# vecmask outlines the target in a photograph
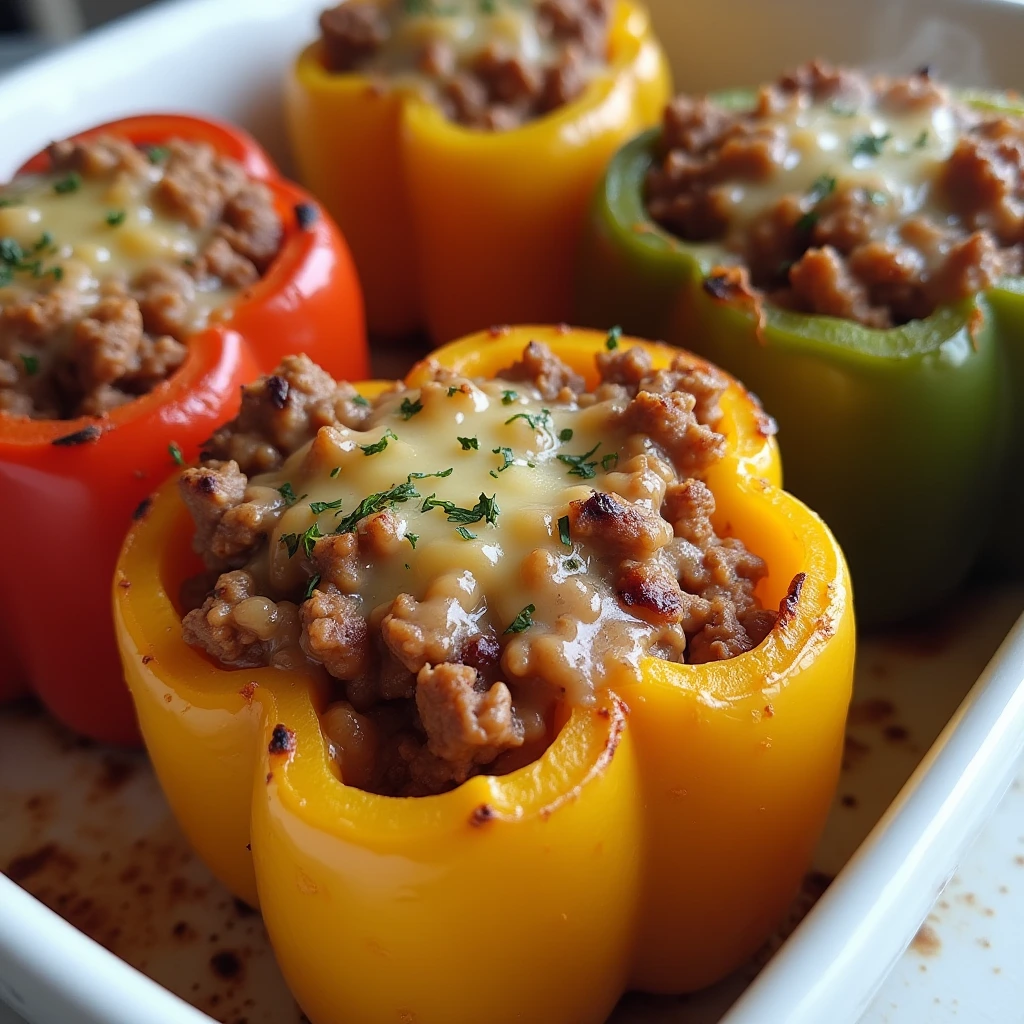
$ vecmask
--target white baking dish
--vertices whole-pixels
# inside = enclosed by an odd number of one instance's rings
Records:
[[[857,1020],[885,975],[911,938],[965,848],[1007,785],[1024,742],[1024,624],[1019,622],[902,791],[808,918],[726,1015],[731,1024],[785,1021],[840,1024]],[[279,85],[290,56],[310,37],[321,0],[177,0],[152,9],[0,79],[0,175],[5,175],[49,139],[130,112],[161,109],[206,112],[249,126],[285,165]],[[1024,32],[1024,7],[993,0],[906,0],[898,5],[876,0],[821,5],[810,0],[721,0],[700,6],[676,0],[651,0],[657,26],[672,56],[678,84],[689,89],[754,83],[813,54],[895,70],[932,62],[944,76],[967,85],[1024,86],[1017,45]],[[187,1024],[210,1019],[101,948],[0,876],[0,995],[29,1020],[45,1024]],[[717,1020],[718,1011],[694,1012],[697,1000],[689,1010],[660,1004],[628,1006],[620,1019],[632,1021]],[[930,669],[948,692],[964,693],[970,680],[956,677],[971,660],[937,661]],[[17,762],[0,747],[0,787],[16,774],[34,772],[33,748],[27,739],[24,760]],[[917,694],[903,717],[926,712],[926,691],[916,684],[902,694]],[[885,641],[867,649],[900,674],[900,659],[885,654]],[[1021,606],[1019,590],[992,599],[1003,609]],[[731,1002],[740,982],[717,996]]]

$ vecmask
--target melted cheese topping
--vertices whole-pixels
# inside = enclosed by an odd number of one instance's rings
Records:
[[[419,600],[436,595],[436,580],[456,591],[465,621],[510,639],[502,658],[506,676],[537,679],[560,688],[574,704],[590,702],[594,690],[617,676],[637,679],[640,659],[647,652],[679,661],[686,641],[680,626],[652,627],[623,610],[595,553],[562,540],[559,522],[571,501],[588,498],[595,489],[617,493],[657,511],[674,469],[660,458],[649,441],[610,426],[625,402],[600,402],[586,406],[545,403],[529,385],[463,381],[456,385],[429,383],[419,391],[399,391],[379,401],[366,431],[324,427],[315,440],[289,458],[280,471],[252,479],[249,484],[278,487],[288,483],[299,499],[281,515],[269,543],[251,569],[268,579],[273,592],[288,593],[304,586],[307,576],[300,537],[316,523],[320,535],[332,534],[370,495],[415,493],[404,500],[384,501],[400,520],[394,552],[367,562],[359,593],[364,613],[374,625],[397,594],[407,593]]]
[[[28,299],[59,281],[81,293],[86,307],[100,300],[100,285],[111,277],[129,282],[145,269],[161,262],[178,265],[197,256],[212,238],[215,224],[197,231],[179,218],[165,214],[154,201],[153,191],[165,172],[159,164],[152,164],[145,177],[121,174],[105,178],[85,178],[71,174],[24,175],[0,189],[0,239],[5,246],[0,265],[0,306]],[[197,330],[207,324],[211,311],[224,303],[232,291],[198,280],[189,329]]]

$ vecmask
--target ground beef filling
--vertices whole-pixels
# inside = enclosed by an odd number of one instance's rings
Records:
[[[386,795],[441,793],[479,772],[504,773],[536,759],[553,739],[557,707],[592,703],[600,687],[638,679],[643,656],[700,663],[733,657],[753,648],[770,633],[778,614],[762,607],[755,591],[766,565],[737,539],[716,533],[715,498],[702,476],[724,454],[725,438],[715,430],[726,378],[680,357],[667,369],[654,370],[644,349],[621,347],[598,356],[599,385],[593,390],[544,346],[535,342],[494,381],[467,380],[439,367],[422,387],[395,386],[370,403],[301,356],[288,357],[273,375],[244,388],[240,415],[212,438],[199,465],[182,471],[179,489],[196,525],[194,544],[209,570],[183,619],[184,640],[226,666],[319,666],[336,691],[322,722],[344,782]]]
[[[281,245],[282,225],[265,184],[252,181],[238,162],[217,155],[210,146],[177,140],[144,149],[107,136],[83,142],[65,141],[50,146],[51,171],[23,177],[0,189],[0,412],[39,419],[63,419],[102,414],[147,392],[170,376],[184,359],[188,337],[206,323],[210,314],[264,274]]]
[[[881,329],[902,324],[990,287],[1001,275],[1020,273],[1024,245],[1024,119],[976,109],[958,101],[923,68],[905,78],[874,77],[813,62],[759,90],[754,108],[733,110],[707,97],[678,96],[665,110],[661,151],[647,178],[647,207],[653,219],[680,238],[701,244],[707,258],[743,267],[754,290],[779,307],[848,319]]]
[[[352,2],[348,0],[320,15],[323,60],[329,70],[336,72],[355,71],[418,87],[455,122],[484,130],[507,130],[557,109],[576,98],[596,71],[606,64],[611,0],[446,0],[442,2]]]

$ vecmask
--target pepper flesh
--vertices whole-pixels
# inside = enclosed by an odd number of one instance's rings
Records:
[[[877,330],[835,318],[799,314],[714,294],[704,285],[712,265],[685,242],[669,234],[650,219],[644,201],[644,182],[657,150],[659,132],[655,129],[632,140],[614,157],[594,197],[578,262],[575,315],[579,322],[597,325],[613,315],[627,330],[688,347],[741,377],[778,421],[786,459],[787,487],[817,510],[833,528],[849,559],[864,623],[876,624],[905,618],[942,600],[961,583],[989,541],[1002,565],[1024,566],[1019,524],[1024,514],[1024,299],[1020,280],[1006,281],[986,293],[891,330]]]
[[[75,138],[113,135],[139,145],[163,143],[173,138],[210,143],[217,152],[239,161],[250,176],[267,184],[285,228],[281,248],[264,277],[230,304],[230,314],[191,336],[183,365],[156,389],[102,416],[63,420],[31,420],[0,413],[0,488],[7,497],[0,515],[0,529],[9,540],[4,571],[0,576],[0,636],[5,656],[0,666],[0,700],[32,688],[58,720],[90,738],[117,744],[136,744],[140,739],[130,696],[123,679],[109,613],[109,581],[126,528],[154,488],[174,469],[171,447],[191,461],[214,429],[237,412],[241,384],[273,369],[286,353],[303,350],[336,375],[364,375],[367,357],[361,297],[350,255],[340,234],[307,193],[281,178],[262,149],[244,132],[213,122],[173,114],[132,117],[92,129]],[[49,164],[42,153],[22,167],[22,172],[43,172]]]
[[[170,482],[126,539],[112,591],[120,648],[151,758],[181,826],[205,861],[236,896],[260,905],[282,972],[314,1024],[376,1024],[409,1018],[427,1024],[602,1022],[626,988],[678,993],[710,984],[748,957],[779,922],[806,869],[836,785],[852,679],[855,625],[843,554],[820,519],[779,487],[779,457],[761,410],[735,382],[721,400],[728,453],[706,478],[718,502],[716,528],[740,536],[769,566],[758,593],[766,605],[781,604],[780,621],[761,646],[732,660],[700,666],[644,660],[641,683],[610,686],[594,706],[572,709],[551,747],[535,763],[503,777],[476,776],[448,794],[419,798],[382,797],[342,785],[333,772],[317,716],[329,703],[328,678],[318,670],[225,669],[184,644],[173,594],[198,564],[190,552],[191,522]],[[539,340],[591,380],[605,334],[544,327],[473,336],[436,352],[434,359],[468,376],[490,376],[516,360],[529,339]],[[665,346],[623,339],[621,345],[646,344],[659,367],[678,354]],[[467,958],[481,931],[486,934],[488,956]]]
[[[290,134],[301,177],[334,215],[352,247],[365,292],[370,330],[397,335],[424,327],[439,342],[497,323],[567,320],[571,309],[571,265],[590,196],[613,151],[635,132],[656,122],[671,90],[668,65],[643,9],[630,0],[617,0],[610,30],[608,70],[594,78],[578,100],[508,133],[472,130],[446,120],[441,110],[409,90],[381,88],[363,75],[327,72],[318,42],[306,48],[297,60],[286,86],[286,103]]]

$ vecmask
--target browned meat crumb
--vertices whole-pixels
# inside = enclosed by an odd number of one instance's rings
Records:
[[[529,383],[536,387],[544,399],[552,401],[568,400],[585,390],[585,383],[582,377],[551,353],[548,347],[532,340],[526,348],[521,359],[501,372],[501,378],[514,382],[519,381]]]
[[[379,5],[365,2],[353,3],[346,2],[320,13],[319,23],[326,66],[332,70],[340,72],[353,70],[363,61],[374,54],[391,36],[387,17]]]
[[[368,674],[372,666],[372,652],[368,623],[361,613],[359,599],[335,592],[317,589],[301,606],[300,615],[302,626],[302,648],[313,659],[323,664],[330,674],[341,679],[358,679]]]

